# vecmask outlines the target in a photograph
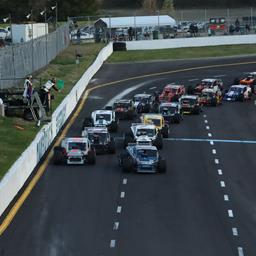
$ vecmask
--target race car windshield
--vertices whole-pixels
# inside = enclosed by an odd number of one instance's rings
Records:
[[[145,135],[151,137],[155,136],[155,129],[138,129],[136,135],[137,136],[141,136]]]
[[[212,82],[204,81],[200,84],[203,85],[205,87],[211,87],[212,86]]]
[[[156,150],[148,149],[139,149],[137,152],[137,154],[139,158],[152,157],[157,157],[157,152]]]
[[[148,102],[148,98],[143,97],[139,96],[135,96],[134,99],[135,102],[139,102],[146,103]]]
[[[104,120],[109,121],[111,120],[111,115],[109,114],[97,114],[96,117],[96,121],[100,120]]]
[[[153,119],[149,119],[149,123],[152,123],[156,126],[160,126],[161,124],[161,120],[160,119],[152,118]]]
[[[68,145],[68,150],[82,150],[82,151],[86,150],[86,143],[80,142],[69,142]]]
[[[204,92],[202,95],[203,98],[210,98],[214,96],[215,95],[211,92]]]
[[[107,133],[88,133],[88,137],[90,141],[99,140],[99,141],[103,141],[107,139]]]
[[[130,106],[130,104],[128,103],[114,103],[114,109],[121,108],[129,108]]]
[[[160,107],[160,113],[165,114],[175,114],[176,110],[177,110],[176,107],[172,106],[167,106],[169,107]]]
[[[184,99],[181,101],[183,105],[184,104],[192,105],[196,103],[196,99]]]
[[[231,86],[230,91],[237,92],[239,93],[243,91],[243,88],[236,87],[232,87]]]

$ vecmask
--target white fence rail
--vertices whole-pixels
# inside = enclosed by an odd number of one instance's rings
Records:
[[[54,139],[61,128],[72,112],[91,79],[100,68],[105,60],[111,55],[113,50],[112,43],[111,43],[104,47],[101,51],[92,65],[87,70],[71,91],[69,95],[67,95],[59,107],[53,113],[51,122],[43,127],[30,145],[13,165],[0,182],[0,217],[17,194],[24,184]]]
[[[218,36],[210,37],[212,36],[206,37],[187,38],[175,39],[154,40],[134,41],[130,41],[126,42],[127,51],[128,50],[146,50],[163,49],[174,48],[191,47],[214,46],[220,45],[224,45],[247,44],[255,44],[256,42],[256,35],[235,35],[231,36]]]

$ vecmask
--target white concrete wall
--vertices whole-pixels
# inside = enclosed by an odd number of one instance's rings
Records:
[[[222,45],[241,44],[255,44],[256,42],[256,35],[234,35],[232,36],[210,36],[206,37],[186,38],[176,38],[172,39],[154,40],[132,41],[130,41],[126,42],[127,50],[138,50],[161,49],[176,48],[189,47],[212,46]]]
[[[111,55],[113,50],[112,43],[103,48],[94,62],[86,71],[81,78],[73,88],[69,95],[67,95],[58,108],[54,112],[52,116],[52,121],[44,126],[30,145],[22,154],[16,162],[12,166],[0,182],[0,217],[22,187],[54,139],[59,131],[74,109],[92,77],[93,77],[100,68],[105,60]]]

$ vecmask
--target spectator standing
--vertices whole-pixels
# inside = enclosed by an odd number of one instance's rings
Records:
[[[32,76],[30,75],[28,76],[27,76],[25,80],[24,85],[23,97],[26,102],[28,102],[29,105],[31,103],[31,99],[33,92]]]
[[[128,32],[128,37],[129,41],[132,41],[133,39],[133,31],[132,27],[129,27]]]
[[[49,112],[51,105],[51,91],[52,87],[55,91],[59,92],[59,90],[56,86],[56,80],[57,79],[53,78],[49,80],[41,87],[40,92],[40,98],[43,105],[46,109],[46,112]]]
[[[245,26],[246,33],[247,35],[250,31],[250,26],[247,22]]]
[[[238,32],[240,31],[240,23],[238,19],[238,17],[235,22],[235,31]]]

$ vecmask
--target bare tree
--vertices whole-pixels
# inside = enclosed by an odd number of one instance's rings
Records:
[[[174,3],[173,0],[164,0],[162,6],[161,11],[163,12],[161,13],[167,14],[169,15],[174,13],[175,9],[174,7]]]
[[[145,13],[149,15],[154,14],[155,14],[155,13],[157,9],[157,0],[143,0],[142,7]]]

